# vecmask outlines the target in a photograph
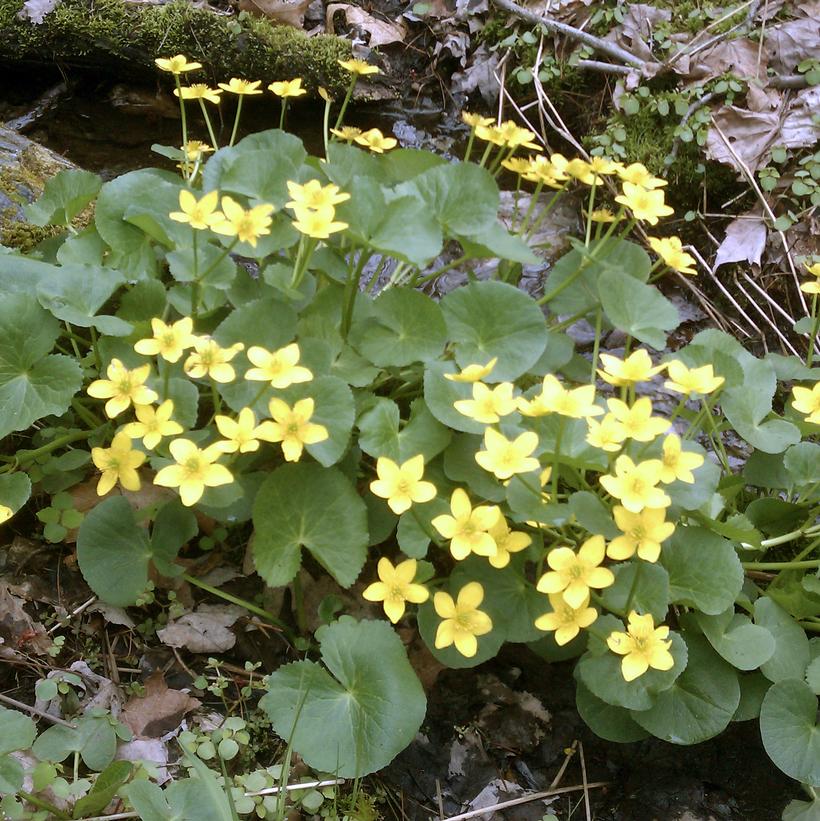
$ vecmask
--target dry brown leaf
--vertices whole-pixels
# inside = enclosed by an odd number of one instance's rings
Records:
[[[403,42],[407,33],[406,25],[400,19],[396,24],[374,17],[359,6],[342,3],[333,3],[327,6],[326,15],[326,30],[329,34],[335,31],[334,18],[337,12],[342,12],[347,26],[361,30],[369,35],[368,41],[369,47],[376,47],[398,42]]]
[[[651,45],[654,39],[654,30],[659,24],[669,22],[671,18],[671,11],[646,4],[629,4],[621,24],[610,32],[605,39],[614,41],[645,61],[654,61]]]
[[[248,612],[236,605],[211,605],[203,604],[195,612],[186,614],[171,622],[164,628],[157,631],[157,635],[163,643],[171,647],[179,648],[184,647],[193,653],[223,652],[233,647],[236,641],[236,635],[228,628]]]
[[[0,643],[7,645],[9,649],[41,655],[45,655],[51,646],[52,642],[42,624],[31,619],[23,608],[23,600],[13,595],[5,582],[0,582]]]
[[[124,707],[120,717],[123,723],[127,725],[136,736],[143,738],[158,738],[176,729],[185,715],[200,706],[200,702],[186,693],[168,688],[161,671],[156,671],[145,681],[145,695],[132,697]]]
[[[776,89],[767,86],[763,87],[756,83],[752,82],[747,86],[746,103],[749,110],[755,112],[770,112],[778,110],[782,104],[783,98],[783,94]]]
[[[820,59],[820,18],[806,16],[775,25],[765,30],[765,50],[772,66],[778,72],[788,74],[794,72],[798,64],[807,59]]]
[[[777,112],[754,112],[733,106],[722,106],[713,112],[713,119],[722,134],[714,127],[710,127],[707,136],[707,157],[741,170],[732,152],[733,150],[751,171],[755,171],[763,165],[771,147],[777,142],[780,133],[781,119]],[[732,151],[727,147],[724,136],[731,146]]]
[[[761,56],[760,62],[758,62],[759,45],[746,37],[733,40],[723,41],[704,52],[690,68],[687,78],[701,81],[730,73],[746,80],[761,78],[766,78],[767,66],[765,51]]]
[[[294,0],[290,2],[286,0],[240,0],[239,5],[240,10],[257,16],[261,16],[276,24],[287,25],[301,29],[303,28],[305,13],[309,4],[310,0]]]
[[[791,148],[813,146],[820,138],[820,122],[818,122],[818,112],[820,112],[820,87],[814,87],[801,90],[792,101],[782,125],[780,143]]]
[[[765,221],[760,214],[754,211],[750,211],[730,222],[726,229],[725,237],[717,251],[714,267],[716,269],[721,265],[733,262],[747,262],[759,265],[761,261],[761,256],[765,248],[768,233]]]

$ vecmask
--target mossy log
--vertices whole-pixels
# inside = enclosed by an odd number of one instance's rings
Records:
[[[120,77],[158,73],[153,61],[156,57],[183,54],[203,64],[203,71],[189,76],[195,81],[223,81],[232,76],[264,80],[265,85],[274,80],[301,76],[309,91],[314,92],[320,85],[337,94],[343,92],[350,78],[338,64],[339,59],[348,59],[351,53],[350,43],[336,36],[324,35],[309,38],[303,32],[287,26],[275,26],[264,19],[251,18],[239,20],[181,0],[175,0],[163,5],[146,5],[115,0],[63,0],[37,24],[19,16],[24,0],[0,0],[0,62],[46,64],[58,63],[75,67],[104,68]]]

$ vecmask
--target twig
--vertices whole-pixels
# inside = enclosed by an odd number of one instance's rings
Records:
[[[491,806],[478,809],[450,817],[445,821],[461,821],[483,815],[488,815],[493,812],[531,802],[556,795],[580,791],[586,789],[600,788],[608,786],[610,782],[594,782],[583,785],[578,785],[553,789],[527,795]]]
[[[688,108],[682,117],[680,122],[678,128],[683,128],[695,112],[709,103],[717,96],[716,92],[709,92],[699,99],[694,101]],[[676,159],[680,145],[682,141],[679,133],[675,138],[674,142],[666,161],[670,164]]]
[[[577,67],[600,72],[627,75],[633,72],[635,69],[623,65],[593,60],[581,59],[576,62]]]
[[[551,31],[558,33],[579,41],[604,54],[616,60],[642,69],[646,66],[645,61],[613,43],[607,41],[574,27],[543,16],[520,6],[511,0],[493,0],[496,6],[534,25],[540,25]]]
[[[92,597],[61,619],[47,631],[48,636],[56,631],[66,626],[67,626],[69,620],[82,612],[93,604],[97,599],[96,595]]]
[[[808,81],[806,75],[796,74],[771,77],[768,81],[768,85],[775,88],[782,89],[804,88],[808,86]]]
[[[575,740],[570,747],[565,752],[565,758],[555,777],[553,779],[550,785],[550,790],[556,788],[560,782],[569,763],[576,751],[579,742]]]
[[[800,355],[789,342],[773,320],[768,316],[758,304],[756,300],[750,298],[738,281],[737,277],[735,274],[733,278],[735,285],[740,292],[743,293],[749,303],[761,316],[764,320],[775,333],[786,347],[796,356],[801,359]]]
[[[587,776],[585,760],[582,741],[578,745],[582,776],[582,782],[584,794],[584,800],[586,817],[586,821],[592,821],[592,816],[589,795],[589,786]]]
[[[37,716],[53,723],[65,726],[75,730],[76,725],[42,711],[10,697],[0,694],[0,701],[16,708]]]
[[[318,781],[314,781],[285,785],[284,788],[276,787],[267,788],[255,792],[245,793],[245,797],[251,797],[271,795],[277,794],[282,791],[291,792],[309,789],[317,789],[330,786],[337,786],[345,783],[345,779],[339,778],[334,779],[329,779]]]

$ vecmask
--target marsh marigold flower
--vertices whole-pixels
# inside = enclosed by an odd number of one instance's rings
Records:
[[[537,591],[549,594],[561,594],[565,602],[574,608],[580,608],[589,595],[589,588],[601,589],[612,585],[615,580],[613,573],[607,568],[599,566],[605,557],[606,545],[604,537],[597,535],[589,538],[582,544],[577,553],[568,547],[555,548],[547,554],[547,563],[552,570],[542,575],[537,584]]]
[[[675,532],[675,524],[665,521],[666,510],[662,508],[645,508],[638,513],[634,513],[621,506],[615,506],[613,512],[615,523],[623,533],[611,541],[607,548],[607,554],[611,559],[622,561],[631,558],[636,552],[640,559],[650,562],[656,562],[660,555],[662,542]]]
[[[173,323],[167,325],[161,318],[151,318],[151,324],[153,337],[142,339],[135,343],[134,348],[137,353],[149,356],[159,355],[168,362],[175,363],[180,359],[186,349],[193,347],[197,339],[193,332],[193,320],[187,316]]]
[[[618,499],[627,510],[637,513],[646,507],[655,508],[665,508],[671,504],[671,500],[658,485],[663,469],[661,461],[657,459],[651,459],[635,464],[629,456],[621,455],[615,461],[615,475],[604,475],[600,477],[599,482],[609,494]]]
[[[640,397],[631,407],[621,400],[613,398],[607,399],[607,406],[610,412],[623,427],[626,437],[641,442],[651,442],[670,428],[668,419],[651,415],[654,409],[650,397]]]
[[[517,403],[513,395],[514,385],[509,382],[503,382],[491,388],[481,382],[474,382],[472,386],[472,399],[458,400],[453,403],[455,410],[461,414],[482,424],[491,424],[500,421],[501,417],[511,414],[517,409]]]
[[[406,602],[421,604],[429,599],[429,591],[422,585],[413,583],[417,569],[417,562],[413,559],[404,560],[394,567],[388,558],[383,557],[379,560],[377,569],[379,581],[372,583],[361,594],[367,601],[382,602],[384,611],[392,623],[398,622],[404,614]]]
[[[352,143],[355,139],[357,137],[363,133],[362,129],[352,126],[343,126],[338,129],[334,128],[330,128],[330,132],[339,139],[348,143]]]
[[[178,487],[183,506],[193,506],[202,496],[207,487],[217,487],[233,482],[233,476],[224,465],[216,464],[216,460],[222,455],[222,451],[213,445],[201,450],[190,440],[180,438],[172,441],[169,447],[171,455],[176,463],[162,468],[154,477],[154,484],[165,487]]]
[[[386,457],[378,457],[376,465],[377,479],[370,483],[370,491],[378,497],[386,499],[388,505],[395,514],[400,515],[406,511],[415,503],[426,503],[436,497],[437,489],[431,482],[422,481],[424,469],[424,458],[421,453],[400,464]]]
[[[9,507],[5,505],[0,504],[0,525],[11,519],[15,512]]]
[[[494,121],[492,117],[487,117],[477,114],[471,113],[466,111],[462,111],[461,118],[464,123],[472,128],[475,128],[479,126],[490,126]]]
[[[704,457],[698,453],[683,451],[680,437],[673,433],[665,437],[663,444],[661,457],[662,467],[660,482],[668,484],[677,480],[690,484],[694,483],[695,479],[692,471],[703,465]]]
[[[598,369],[597,373],[604,381],[617,387],[634,384],[648,380],[653,376],[663,370],[667,366],[663,365],[654,366],[648,352],[641,347],[624,359],[610,354],[601,353],[599,357],[603,365],[603,369]]]
[[[212,225],[211,229],[216,233],[228,236],[235,236],[239,241],[247,242],[255,248],[259,237],[270,233],[271,215],[275,209],[273,205],[267,204],[258,205],[250,209],[243,209],[235,200],[225,195],[222,199],[222,213],[220,221]]]
[[[664,192],[660,190],[649,190],[628,182],[623,182],[623,194],[615,197],[615,201],[628,207],[635,219],[647,222],[652,225],[656,225],[660,217],[672,215],[675,211],[664,203]]]
[[[450,552],[456,560],[463,560],[472,553],[487,557],[494,555],[497,551],[497,544],[489,532],[502,516],[500,508],[494,505],[490,506],[480,505],[473,508],[466,491],[458,487],[453,492],[450,505],[452,514],[443,514],[435,517],[431,523],[443,538],[450,540]]]
[[[132,448],[131,440],[126,433],[121,432],[115,435],[109,448],[96,447],[92,448],[91,455],[94,465],[102,471],[97,487],[97,494],[101,496],[105,495],[119,482],[124,489],[131,491],[140,490],[141,484],[137,469],[145,462],[146,454]]]
[[[554,413],[572,418],[584,418],[603,414],[604,410],[594,404],[595,392],[595,385],[586,385],[572,389],[566,389],[554,375],[548,374],[543,379],[541,391],[530,400],[519,398],[519,410],[523,415],[533,417]]]
[[[261,80],[251,81],[234,77],[227,83],[218,83],[219,88],[230,93],[238,95],[255,95],[264,93],[258,88],[261,84]]]
[[[820,295],[820,261],[810,266],[807,264],[803,264],[807,271],[807,272],[817,278],[813,281],[809,281],[800,285],[800,289],[805,293],[816,295]]]
[[[100,399],[107,399],[105,406],[105,413],[110,418],[114,418],[132,405],[148,405],[154,403],[158,398],[157,393],[144,385],[150,373],[150,365],[145,365],[131,370],[127,369],[119,359],[113,358],[106,371],[107,379],[98,379],[91,383],[87,389],[88,395]]]
[[[592,446],[608,452],[616,452],[620,450],[627,437],[627,433],[622,423],[612,414],[608,412],[599,421],[590,417],[586,419],[588,430],[585,440]]]
[[[676,237],[661,238],[653,237],[646,237],[651,248],[663,261],[669,268],[680,273],[691,275],[698,274],[695,268],[696,260],[692,256],[683,250],[681,240]]]
[[[189,62],[187,57],[180,54],[169,58],[156,58],[154,62],[161,70],[177,75],[201,68],[203,64],[196,62]]]
[[[257,451],[259,447],[259,441],[258,437],[259,429],[256,425],[256,418],[252,409],[247,407],[240,410],[235,420],[226,415],[215,415],[214,421],[220,433],[225,439],[216,443],[219,449],[225,453],[244,453]]]
[[[239,351],[244,350],[244,344],[240,342],[225,348],[221,347],[216,341],[209,337],[202,336],[197,338],[194,343],[194,352],[189,355],[184,364],[183,369],[190,378],[199,378],[208,377],[221,384],[232,382],[236,376],[233,366],[229,364]]]
[[[281,98],[287,98],[303,96],[307,93],[302,87],[302,78],[296,78],[289,81],[277,81],[268,85],[268,89],[277,96]]]
[[[490,632],[493,626],[490,616],[478,609],[484,598],[484,590],[480,582],[470,582],[460,589],[455,602],[448,593],[441,591],[435,593],[433,602],[436,612],[443,620],[438,626],[434,644],[437,649],[442,649],[454,644],[457,651],[467,658],[471,658],[477,654],[477,638]]]
[[[527,548],[532,542],[531,536],[525,532],[511,530],[504,516],[500,515],[496,523],[489,530],[489,534],[493,539],[496,545],[496,552],[487,557],[492,567],[500,569],[509,565],[511,554],[519,552]]]
[[[298,461],[301,457],[304,445],[316,444],[330,438],[326,426],[311,421],[316,405],[311,397],[296,401],[292,408],[280,398],[272,398],[269,402],[269,411],[274,421],[268,420],[262,422],[256,430],[256,437],[271,442],[280,442],[285,460],[291,462]]]
[[[667,371],[669,378],[663,383],[667,389],[689,396],[693,394],[707,395],[721,387],[725,381],[724,377],[715,376],[712,365],[708,364],[697,368],[688,368],[681,362],[676,359],[667,364]]]
[[[215,149],[205,142],[198,140],[188,140],[180,149],[183,153],[186,160],[191,162],[195,162],[201,159],[203,154],[213,153]]]
[[[349,224],[339,221],[335,221],[335,209],[331,207],[326,207],[319,210],[299,207],[294,209],[296,218],[291,224],[301,233],[315,239],[328,239],[330,234],[345,230]]]
[[[653,176],[642,163],[633,163],[627,166],[619,168],[617,172],[621,180],[649,190],[665,186],[668,184],[666,180]]]
[[[820,425],[820,382],[818,382],[811,388],[799,386],[794,386],[792,390],[793,399],[792,404],[793,408],[799,412],[806,415],[806,421],[810,423]]]
[[[529,431],[521,434],[513,440],[509,440],[502,434],[492,428],[486,428],[484,436],[484,444],[485,450],[478,451],[475,456],[476,462],[485,470],[494,474],[498,479],[503,480],[511,478],[514,474],[530,472],[540,467],[538,460],[531,455],[538,445],[538,437],[536,433]]]
[[[171,419],[174,408],[174,404],[171,399],[167,399],[156,408],[152,405],[137,405],[134,410],[138,421],[129,423],[124,426],[123,430],[130,439],[142,439],[143,444],[147,449],[152,450],[158,446],[163,437],[177,435],[183,432],[182,426]]]
[[[652,614],[640,615],[633,610],[628,617],[627,632],[613,631],[607,639],[607,645],[612,652],[624,656],[621,663],[622,675],[627,682],[632,681],[644,674],[650,667],[662,671],[670,670],[674,665],[674,658],[669,651],[672,641],[667,639],[670,630],[666,625],[655,628]]]
[[[294,342],[275,351],[271,352],[260,346],[253,346],[247,350],[247,358],[255,367],[248,370],[245,374],[245,379],[252,381],[269,381],[272,387],[283,390],[293,384],[308,382],[314,378],[310,370],[297,364],[300,358],[300,350],[298,344]]]
[[[345,61],[338,60],[338,64],[347,71],[357,76],[363,76],[377,74],[381,73],[379,67],[369,64],[364,60],[353,58]]]
[[[189,224],[194,230],[207,230],[224,220],[224,215],[216,210],[218,203],[219,193],[215,190],[210,192],[198,200],[190,190],[182,189],[179,194],[179,203],[181,211],[173,212],[169,214],[170,219],[179,222]]]
[[[180,97],[184,100],[204,100],[217,105],[220,101],[221,89],[215,89],[210,87],[206,84],[199,83],[178,89],[174,89],[174,95]]]
[[[350,199],[350,193],[341,192],[338,186],[334,184],[328,184],[323,186],[319,180],[313,179],[301,185],[293,181],[287,181],[287,187],[291,200],[286,203],[286,207],[295,209],[300,208],[319,210],[335,206]]]
[[[470,364],[458,373],[454,374],[448,373],[444,374],[445,378],[450,381],[467,383],[476,382],[490,374],[497,363],[498,357],[494,357],[484,365],[474,364]]]
[[[356,136],[354,139],[356,143],[365,147],[374,153],[380,154],[397,146],[398,142],[394,137],[385,137],[383,133],[377,128],[372,128]]]
[[[534,623],[537,629],[545,631],[554,631],[554,638],[557,645],[562,646],[570,642],[579,634],[580,630],[589,627],[597,618],[598,614],[595,608],[589,606],[590,596],[586,596],[578,607],[573,607],[566,602],[561,594],[550,594],[548,598],[553,611],[544,614],[536,619]]]

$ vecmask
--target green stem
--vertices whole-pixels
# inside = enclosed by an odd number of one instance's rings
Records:
[[[590,383],[595,385],[600,344],[602,324],[602,308],[599,303],[596,312],[595,335],[592,356]]]
[[[526,233],[531,219],[537,204],[540,193],[543,187],[543,182],[539,181],[530,197],[530,201],[520,227],[517,233],[523,237]]]
[[[586,230],[585,235],[585,243],[586,247],[589,247],[591,238],[592,220],[592,215],[596,190],[596,185],[594,180],[590,187],[590,192],[588,201]]]
[[[279,125],[280,130],[284,131],[286,114],[287,106],[287,98],[283,96],[281,103],[281,107]]]
[[[745,570],[777,570],[800,569],[807,569],[820,568],[820,559],[802,561],[772,562],[743,562],[742,565]]]
[[[337,131],[341,127],[345,113],[351,98],[358,79],[357,75],[353,74],[336,121],[334,127]]]
[[[223,249],[223,251],[217,259],[203,272],[197,277],[200,282],[206,279],[210,274],[233,250],[240,240],[235,237],[228,247]]]
[[[325,99],[325,106],[323,118],[323,132],[322,130],[324,149],[325,158],[327,158],[329,137],[329,123],[331,106],[332,104],[330,99]]]
[[[486,147],[479,162],[479,166],[484,167],[485,164],[493,148],[493,143],[489,142]]]
[[[566,187],[566,184],[557,190],[555,192],[545,207],[539,214],[536,219],[528,229],[527,234],[527,239],[532,239],[535,235],[538,229],[549,214],[557,201],[559,196],[563,193]]]
[[[90,329],[91,341],[92,349],[96,367],[98,371],[102,371],[102,362],[98,348],[98,334],[96,328],[91,324]]]
[[[554,503],[558,503],[558,478],[560,463],[560,454],[562,441],[566,419],[563,415],[559,415],[558,428],[555,441],[555,450],[553,460],[553,469],[551,479],[551,499]]]
[[[237,134],[241,113],[244,97],[244,95],[239,95],[237,105],[234,123],[229,143],[229,146],[233,146]]]
[[[78,398],[71,399],[72,408],[82,421],[92,429],[95,429],[101,426],[102,421],[96,417],[93,413],[82,405]]]
[[[218,390],[217,384],[213,378],[209,376],[213,411],[213,417],[221,413],[221,397]]]
[[[36,807],[47,811],[52,814],[55,818],[60,820],[69,819],[71,816],[58,809],[57,807],[43,799],[22,790],[17,790],[16,795],[26,802]]]
[[[69,322],[65,320],[64,324],[66,329],[68,333],[68,338],[75,356],[79,361],[82,357],[82,353],[81,355],[76,339],[76,336],[73,331]]]
[[[476,134],[476,128],[472,126],[471,130],[464,156],[463,161],[465,164],[469,161],[474,143]]]
[[[729,465],[729,461],[719,432],[709,405],[704,397],[702,401],[706,418],[710,429],[710,435],[718,451],[719,457],[726,472],[731,474],[731,469]]]
[[[76,431],[58,438],[48,444],[33,450],[22,450],[17,452],[16,459],[20,462],[32,461],[41,456],[49,453],[75,441],[86,440],[98,429],[87,431]]]
[[[624,609],[627,619],[630,613],[635,594],[636,594],[643,563],[639,560],[636,565],[635,573],[630,588]]]
[[[362,272],[365,265],[370,256],[363,249],[360,253],[359,259],[357,265],[350,274],[345,288],[341,332],[342,338],[346,340],[351,326],[355,306],[356,296]]]
[[[818,294],[814,294],[812,298],[811,317],[812,315],[812,325],[806,361],[807,367],[811,367],[813,363],[815,343],[820,325],[820,312],[818,312]]]
[[[163,371],[162,382],[162,398],[163,402],[169,398],[170,363],[162,359],[162,367]]]
[[[291,283],[291,288],[298,289],[301,284],[308,266],[318,242],[318,240],[303,235],[300,242]]]
[[[253,409],[262,397],[271,386],[269,382],[266,381],[262,386],[256,395],[248,406]]]
[[[183,176],[187,177],[187,155],[186,148],[188,140],[186,112],[184,101],[182,97],[180,79],[178,74],[174,75],[178,95],[180,110],[182,135],[183,157],[182,165],[183,167]]]
[[[204,100],[200,97],[199,102],[206,125],[213,149],[218,151],[219,147],[211,121],[206,108]]]
[[[450,262],[444,265],[435,271],[420,278],[415,283],[417,287],[437,278],[449,270],[462,264],[469,259],[469,256],[465,254]]]

